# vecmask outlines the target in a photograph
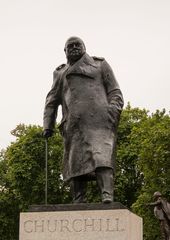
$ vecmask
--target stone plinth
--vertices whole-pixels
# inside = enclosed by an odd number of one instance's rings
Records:
[[[89,240],[142,240],[142,219],[136,215],[131,212],[122,205],[118,203],[104,205],[106,204],[94,204],[88,205],[84,204],[72,205],[34,206],[30,208],[30,212],[22,213],[20,215],[20,240]],[[115,208],[119,206],[119,210]]]

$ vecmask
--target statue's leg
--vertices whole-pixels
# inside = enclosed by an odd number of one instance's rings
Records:
[[[105,167],[101,167],[96,169],[96,173],[97,181],[99,188],[101,192],[102,202],[105,203],[109,203],[113,202],[113,170],[111,168]]]
[[[164,220],[160,220],[160,224],[161,234],[162,240],[168,240],[168,238],[166,236],[165,223],[165,221]]]
[[[87,181],[85,181],[83,177],[79,176],[80,177],[76,177],[72,178],[70,183],[71,191],[73,199],[73,203],[85,203],[86,201],[86,193],[87,185]]]
[[[166,217],[164,221],[162,221],[163,226],[161,227],[163,227],[164,235],[165,236],[164,239],[169,240],[170,240],[170,227],[168,223],[168,219],[167,221]]]

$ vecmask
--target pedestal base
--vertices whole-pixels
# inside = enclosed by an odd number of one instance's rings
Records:
[[[89,240],[142,240],[142,219],[136,215],[129,211],[129,210],[119,203],[115,203],[111,204],[96,204],[58,205],[36,206],[31,206],[30,212],[22,213],[20,215],[20,240]]]

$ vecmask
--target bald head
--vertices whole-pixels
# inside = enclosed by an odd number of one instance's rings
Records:
[[[161,197],[163,195],[158,191],[154,193],[153,196],[155,198]]]
[[[85,45],[82,39],[78,38],[80,37],[72,36],[74,37],[71,37],[66,41],[64,51],[65,51],[68,62],[72,64],[73,63],[80,59],[86,51]]]
[[[66,49],[67,45],[74,42],[78,42],[82,44],[84,47],[85,49],[85,45],[82,39],[78,37],[74,36],[73,36],[69,38],[68,38],[65,44],[65,46],[64,51]]]

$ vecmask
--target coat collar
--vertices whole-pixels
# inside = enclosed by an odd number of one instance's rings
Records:
[[[79,60],[74,64],[72,66],[68,66],[66,75],[73,74],[80,74],[85,75],[90,77],[94,77],[91,75],[93,75],[92,73],[95,67],[96,68],[97,68],[97,64],[96,66],[94,59],[91,57],[86,53],[85,53],[80,60]]]
[[[97,67],[93,58],[88,55],[86,52],[80,60],[82,59],[82,60],[85,64],[90,65],[96,68]]]

